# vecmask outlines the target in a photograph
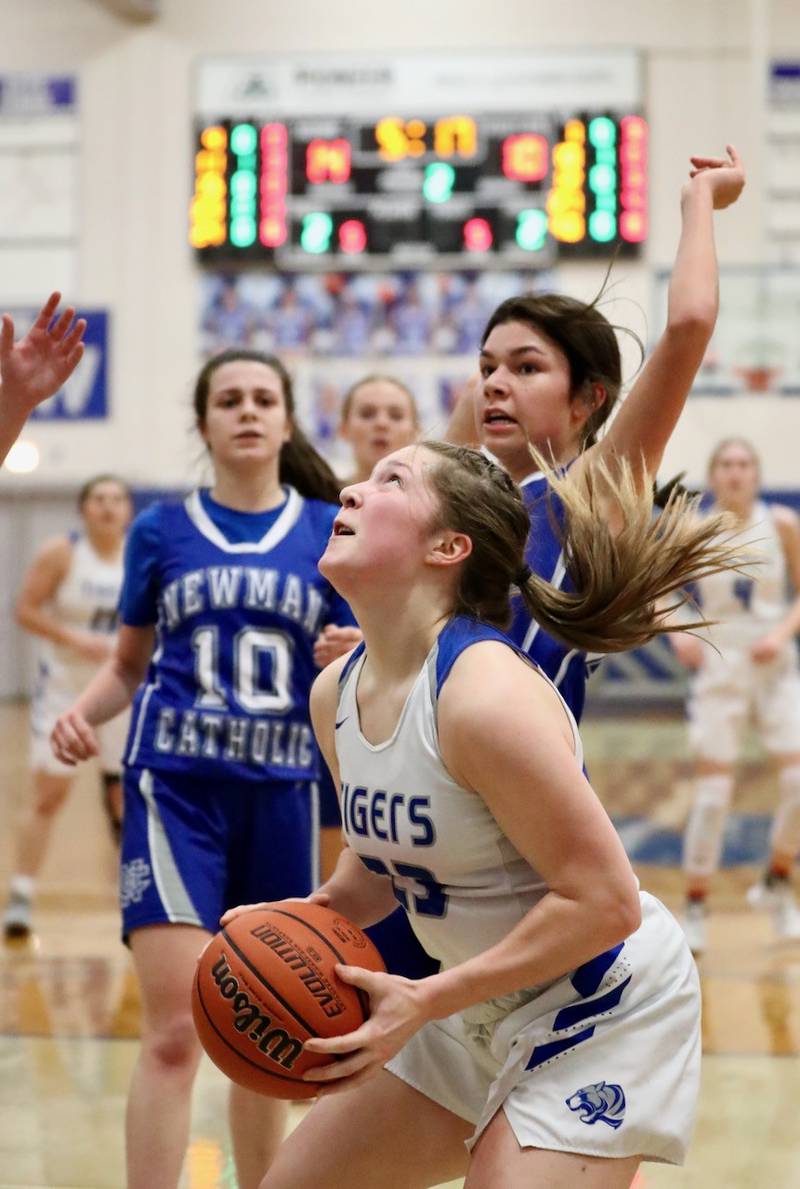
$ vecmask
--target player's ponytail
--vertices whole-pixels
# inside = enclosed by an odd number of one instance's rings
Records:
[[[507,473],[476,450],[435,442],[424,445],[442,459],[431,477],[441,508],[443,525],[467,534],[472,542],[472,552],[463,565],[454,613],[471,616],[506,628],[510,619],[510,595],[517,588],[533,618],[545,631],[572,647],[588,652],[609,653],[640,646],[659,633],[703,626],[702,619],[691,624],[667,622],[676,608],[687,600],[682,592],[687,583],[724,569],[736,569],[743,561],[730,539],[719,540],[732,526],[725,515],[698,518],[689,514],[693,503],[685,493],[674,493],[659,518],[653,516],[652,485],[641,487],[627,461],[620,461],[613,473],[602,461],[588,462],[582,483],[576,483],[544,466],[563,509],[562,535],[566,570],[573,590],[560,590],[529,570],[523,556],[531,523],[520,492]],[[618,531],[609,522],[608,505],[618,508]]]
[[[338,504],[341,485],[329,465],[316,450],[296,422],[294,393],[290,374],[278,357],[258,351],[242,348],[232,348],[223,351],[210,358],[202,368],[195,383],[193,405],[197,424],[202,425],[205,421],[211,377],[218,367],[230,362],[249,361],[263,364],[273,370],[280,378],[286,410],[292,429],[291,436],[281,449],[279,468],[280,482],[294,487],[302,496]]]

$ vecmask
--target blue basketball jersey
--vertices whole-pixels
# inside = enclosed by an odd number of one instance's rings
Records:
[[[512,600],[513,620],[507,634],[543,671],[554,683],[578,722],[584,707],[586,681],[596,660],[590,662],[585,653],[576,649],[570,649],[544,632],[532,618],[521,598],[516,594]],[[532,571],[560,589],[572,589],[565,567],[561,538],[564,516],[563,505],[558,495],[551,490],[545,476],[538,471],[520,484],[524,501],[530,515],[531,527],[526,550],[526,561]]]
[[[205,492],[194,492],[181,504],[157,503],[138,516],[130,533],[120,611],[122,622],[132,626],[156,625],[156,643],[146,679],[135,698],[125,764],[149,769],[193,773],[205,779],[265,781],[315,779],[320,766],[309,718],[309,691],[317,671],[313,658],[313,641],[326,623],[352,624],[352,612],[319,573],[317,563],[326,545],[338,507],[302,497],[289,487],[285,503],[271,513],[242,513],[219,505]]]

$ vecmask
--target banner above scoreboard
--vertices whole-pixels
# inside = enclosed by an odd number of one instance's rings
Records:
[[[310,55],[276,58],[246,57],[203,59],[196,67],[196,115],[212,119],[222,114],[232,118],[317,116],[323,113],[375,115],[385,108],[390,111],[453,105],[490,112],[516,109],[522,100],[533,109],[548,110],[564,107],[636,108],[642,97],[640,56],[632,51],[588,52],[514,52],[470,54],[447,53],[420,55]]]
[[[189,240],[206,263],[263,261],[284,269],[453,266],[545,267],[561,256],[608,256],[617,246],[634,253],[647,235],[647,126],[640,113],[641,90],[639,56],[624,51],[605,54],[501,54],[351,58],[213,59],[197,67],[195,174]]]

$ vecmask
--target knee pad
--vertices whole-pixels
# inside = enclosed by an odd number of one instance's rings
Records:
[[[717,870],[720,861],[725,825],[732,795],[733,779],[731,775],[710,775],[698,777],[694,782],[695,796],[684,837],[684,870],[688,876],[710,876]]]
[[[773,819],[770,842],[772,849],[796,856],[800,850],[800,765],[794,765],[781,769],[778,779],[779,797],[778,807]]]

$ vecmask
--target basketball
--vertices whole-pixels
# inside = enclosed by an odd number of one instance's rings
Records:
[[[386,969],[377,949],[361,930],[339,914],[323,906],[302,902],[283,902],[240,915],[212,938],[198,962],[192,997],[193,1016],[199,1037],[212,1062],[236,1084],[271,1097],[297,1099],[312,1097],[318,1090],[314,1083],[301,1080],[304,1071],[331,1062],[327,1056],[303,1051],[307,1038],[340,1036],[358,1028],[369,1015],[368,996],[338,978],[333,969],[338,962],[380,972]]]

